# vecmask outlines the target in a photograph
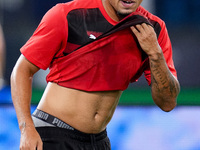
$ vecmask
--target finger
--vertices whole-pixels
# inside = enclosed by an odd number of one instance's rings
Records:
[[[35,150],[43,150],[43,145],[42,141],[39,141],[37,145],[37,149]]]
[[[146,32],[155,32],[154,28],[150,25],[145,23],[143,24],[142,25]]]
[[[139,32],[143,34],[145,31],[142,25],[138,24],[137,23],[136,27]]]
[[[136,35],[134,36],[137,36],[141,33],[135,28],[137,27],[131,26],[131,28],[132,32]]]
[[[141,25],[146,32],[150,31],[150,30],[149,26],[145,23],[142,23]]]
[[[32,146],[31,145],[26,149],[24,150],[37,150],[37,146],[36,145]]]

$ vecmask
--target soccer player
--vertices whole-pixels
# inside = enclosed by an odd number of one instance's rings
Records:
[[[106,127],[112,117],[121,95],[130,82],[134,82],[144,73],[152,92],[152,97],[156,105],[166,112],[171,111],[176,105],[176,99],[179,92],[179,84],[173,62],[172,57],[172,50],[170,41],[165,24],[162,20],[149,12],[140,6],[142,0],[75,0],[67,3],[58,4],[47,12],[34,33],[24,46],[20,49],[22,53],[17,62],[13,70],[11,77],[11,89],[13,101],[16,111],[21,133],[20,150],[80,150],[110,150],[110,143],[106,131]],[[33,75],[40,69],[47,69],[48,67],[50,71],[46,78],[48,83],[43,95],[34,113],[30,115],[31,90]]]

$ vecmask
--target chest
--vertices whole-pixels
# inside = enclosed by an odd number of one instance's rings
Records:
[[[80,9],[74,10],[68,13],[67,17],[68,25],[68,33],[67,46],[64,52],[65,54],[70,53],[79,47],[85,44],[86,43],[91,42],[91,41],[96,39],[96,38],[104,33],[113,27],[104,17],[101,12],[98,8],[94,8],[92,9]]]

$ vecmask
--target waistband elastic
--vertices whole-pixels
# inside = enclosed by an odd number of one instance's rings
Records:
[[[45,112],[38,109],[36,109],[32,115],[33,116],[48,123],[60,128],[63,128],[71,130],[75,130],[75,129],[63,121],[59,119],[58,118],[51,115]]]

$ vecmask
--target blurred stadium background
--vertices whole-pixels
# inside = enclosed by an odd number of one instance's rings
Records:
[[[172,41],[174,62],[178,73],[178,77],[182,88],[178,100],[178,106],[172,111],[168,113],[163,112],[155,106],[151,97],[150,90],[143,76],[137,83],[130,85],[128,89],[124,92],[117,109],[111,122],[108,127],[108,132],[111,142],[113,150],[196,150],[200,150],[200,70],[199,66],[200,56],[200,7],[200,0],[144,0],[142,5],[151,12],[162,18],[166,23]],[[5,76],[7,83],[0,91],[0,150],[17,150],[19,146],[20,132],[18,128],[16,116],[12,103],[10,91],[9,80],[10,74],[15,63],[20,54],[19,49],[28,39],[32,34],[45,12],[57,3],[62,2],[66,2],[66,0],[5,0],[0,0],[0,23],[2,24],[6,42],[6,69]],[[48,71],[40,71],[35,75],[32,102],[32,111],[34,110],[41,96],[45,86],[45,76]]]

